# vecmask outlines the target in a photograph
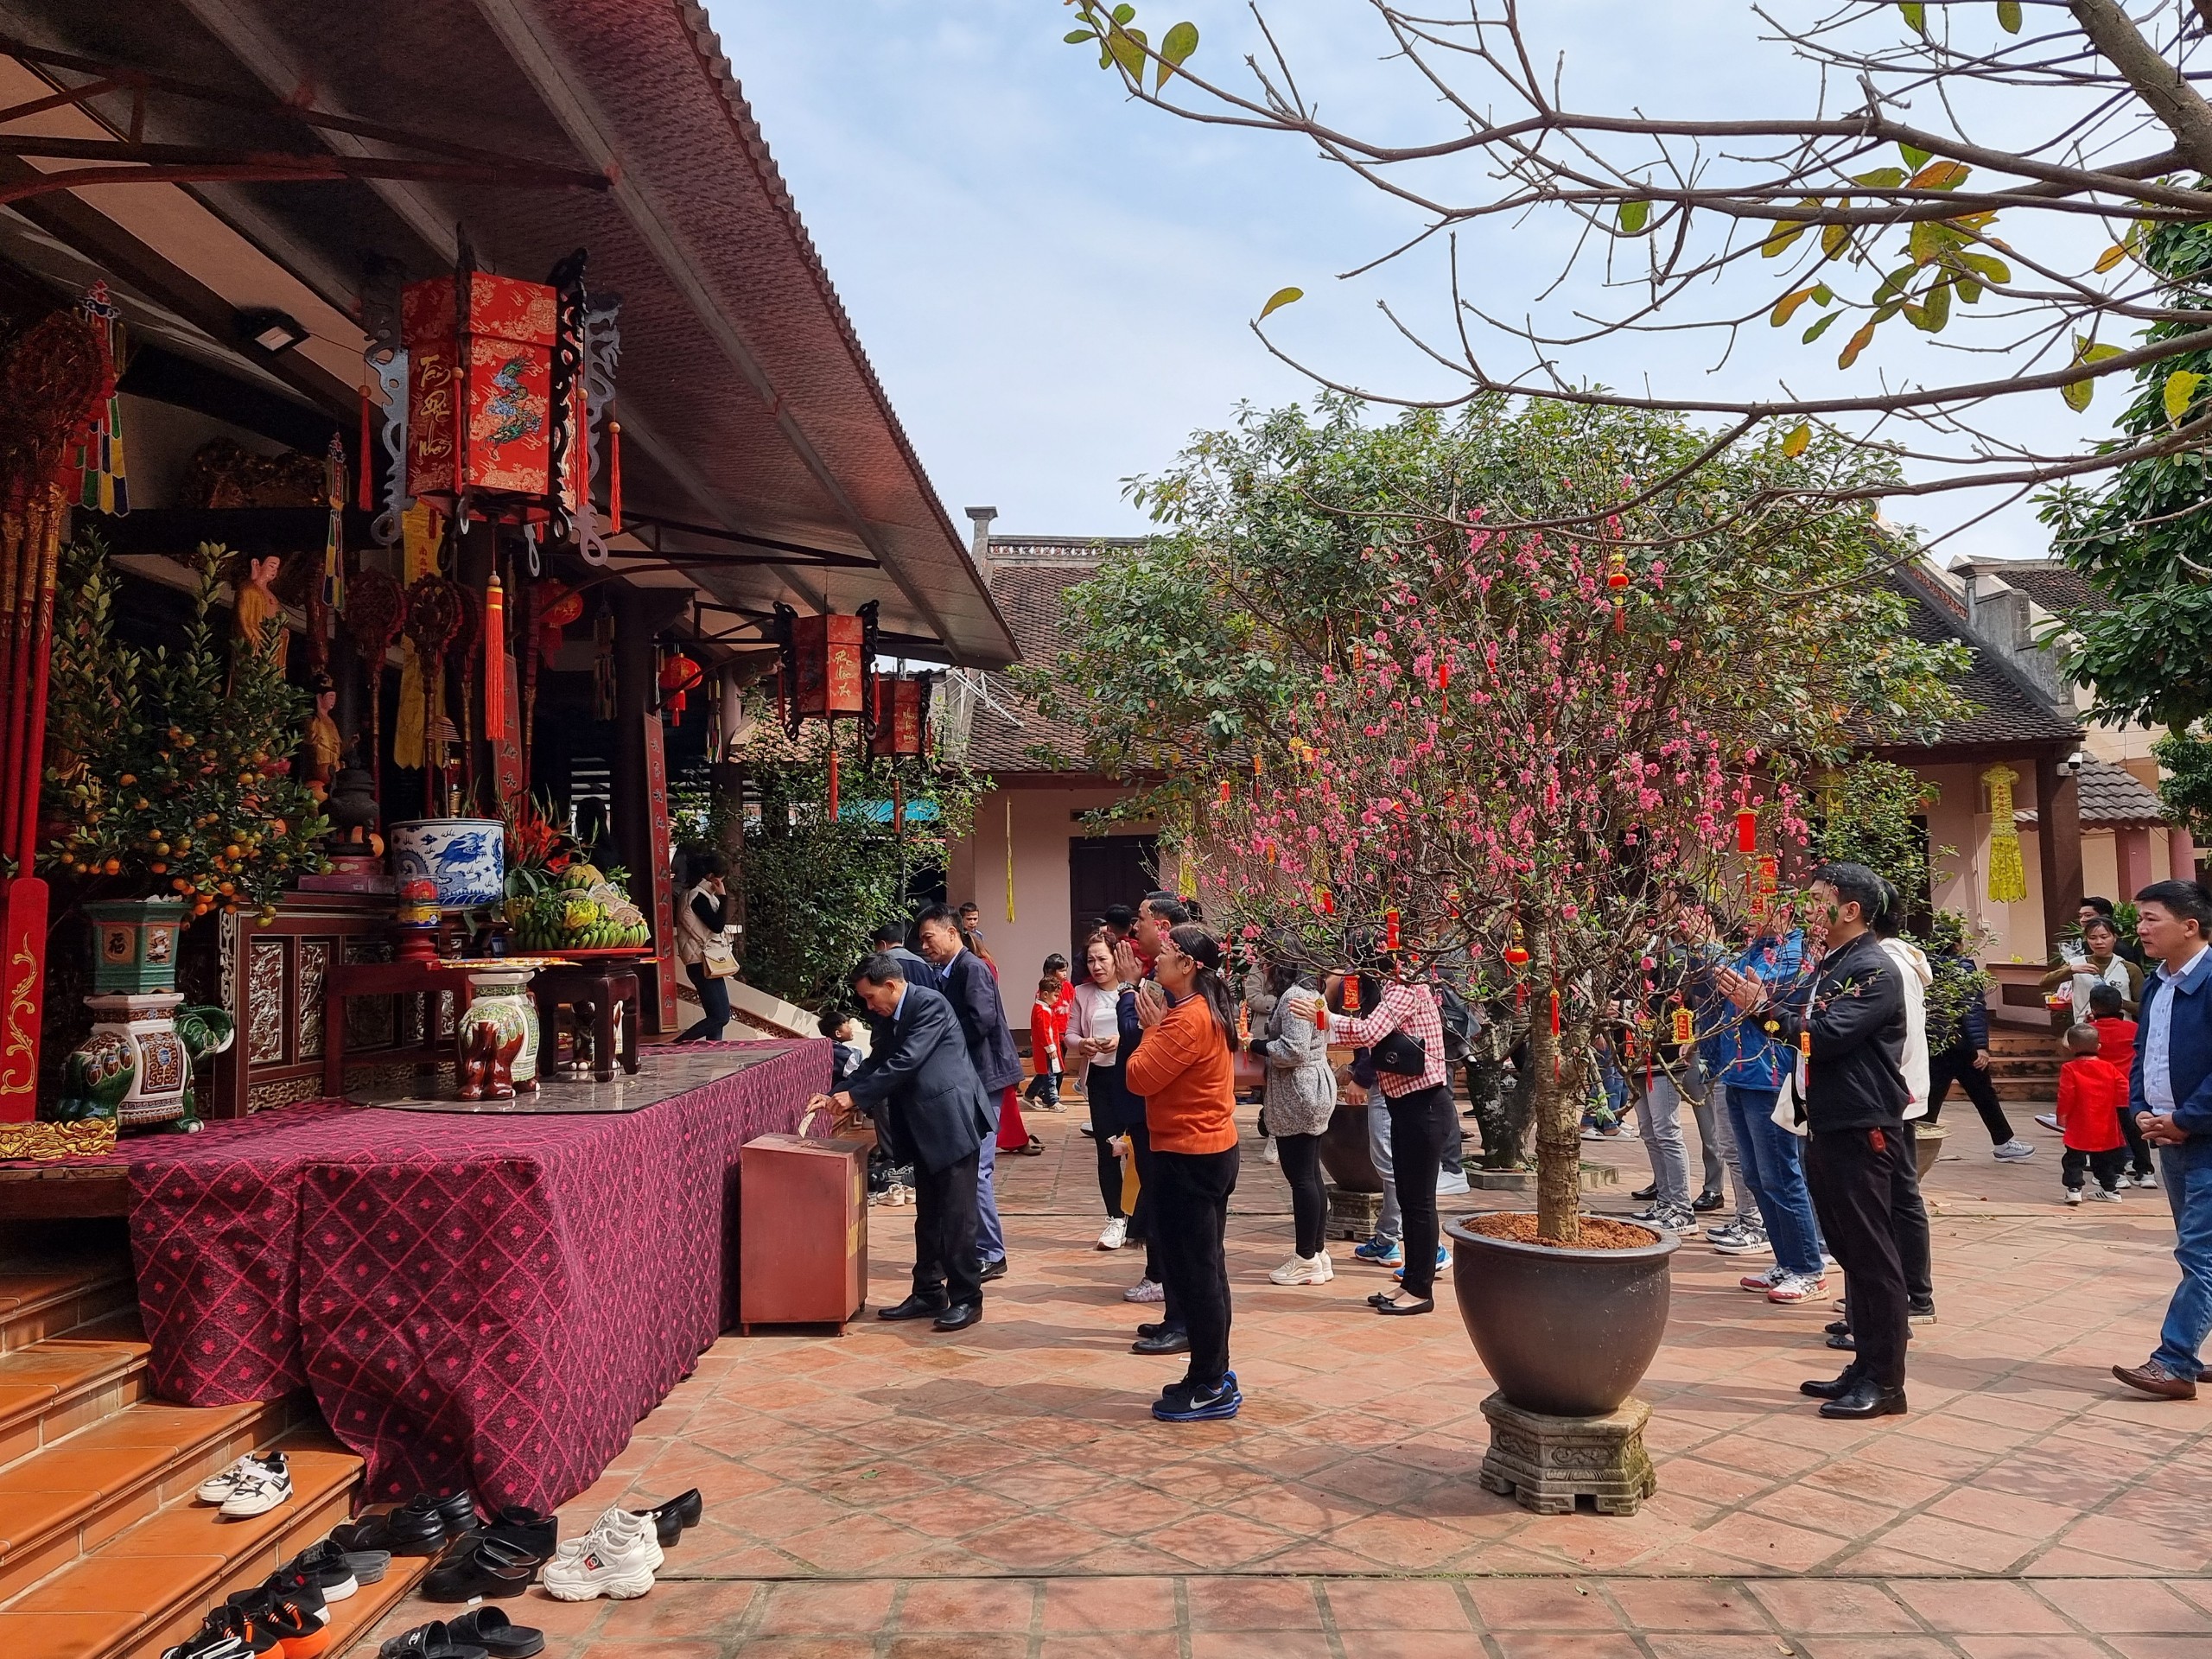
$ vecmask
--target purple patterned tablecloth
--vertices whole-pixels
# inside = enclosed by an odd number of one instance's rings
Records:
[[[156,1388],[166,1397],[202,1406],[273,1397],[308,1382],[335,1434],[366,1460],[369,1497],[380,1501],[469,1484],[489,1502],[550,1508],[588,1485],[626,1442],[631,1431],[735,1317],[735,1192],[741,1147],[757,1135],[796,1129],[807,1098],[828,1085],[830,1044],[813,1039],[754,1046],[776,1052],[741,1071],[635,1112],[614,1116],[447,1116],[312,1103],[184,1137],[131,1144],[132,1233]]]

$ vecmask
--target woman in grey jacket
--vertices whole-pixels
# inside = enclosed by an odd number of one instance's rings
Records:
[[[1336,1082],[1328,1057],[1328,1033],[1314,1020],[1321,994],[1299,982],[1295,969],[1278,960],[1268,963],[1268,989],[1275,998],[1262,1033],[1250,1042],[1251,1052],[1267,1063],[1263,1113],[1280,1149],[1281,1168],[1291,1188],[1295,1226],[1295,1254],[1270,1274],[1271,1281],[1282,1285],[1323,1284],[1333,1278],[1333,1266],[1325,1247],[1326,1197],[1319,1166],[1319,1142],[1337,1104]]]

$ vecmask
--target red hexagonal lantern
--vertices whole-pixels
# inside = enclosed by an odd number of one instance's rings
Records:
[[[551,503],[552,352],[558,325],[558,292],[552,285],[467,270],[408,285],[402,296],[402,330],[409,362],[406,485],[410,494],[450,507],[464,493],[482,498],[497,517],[540,517]]]
[[[878,758],[918,757],[925,748],[929,683],[926,679],[886,677],[878,677],[875,684],[874,730],[870,738],[868,753]]]

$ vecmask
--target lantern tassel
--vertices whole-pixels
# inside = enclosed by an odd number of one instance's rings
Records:
[[[372,408],[369,387],[365,380],[359,386],[359,428],[357,465],[358,506],[364,512],[372,511]]]
[[[503,586],[496,572],[491,577],[486,594],[484,619],[485,658],[483,689],[483,726],[486,735],[496,747],[506,728],[508,693]]]
[[[609,422],[609,518],[608,533],[614,536],[621,533],[623,527],[620,441],[621,430],[619,421]]]
[[[835,739],[835,731],[833,727],[828,767],[828,809],[830,820],[834,826],[839,817],[839,753]]]

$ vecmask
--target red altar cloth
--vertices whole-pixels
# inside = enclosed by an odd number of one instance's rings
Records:
[[[588,1485],[735,1315],[735,1185],[741,1147],[758,1134],[794,1130],[808,1097],[828,1085],[830,1046],[813,1039],[772,1045],[781,1052],[739,1072],[629,1115],[467,1116],[312,1103],[131,1146],[131,1236],[156,1388],[165,1397],[201,1406],[272,1398],[308,1382],[334,1433],[367,1462],[367,1495],[378,1502],[468,1484],[487,1502],[550,1508]]]

